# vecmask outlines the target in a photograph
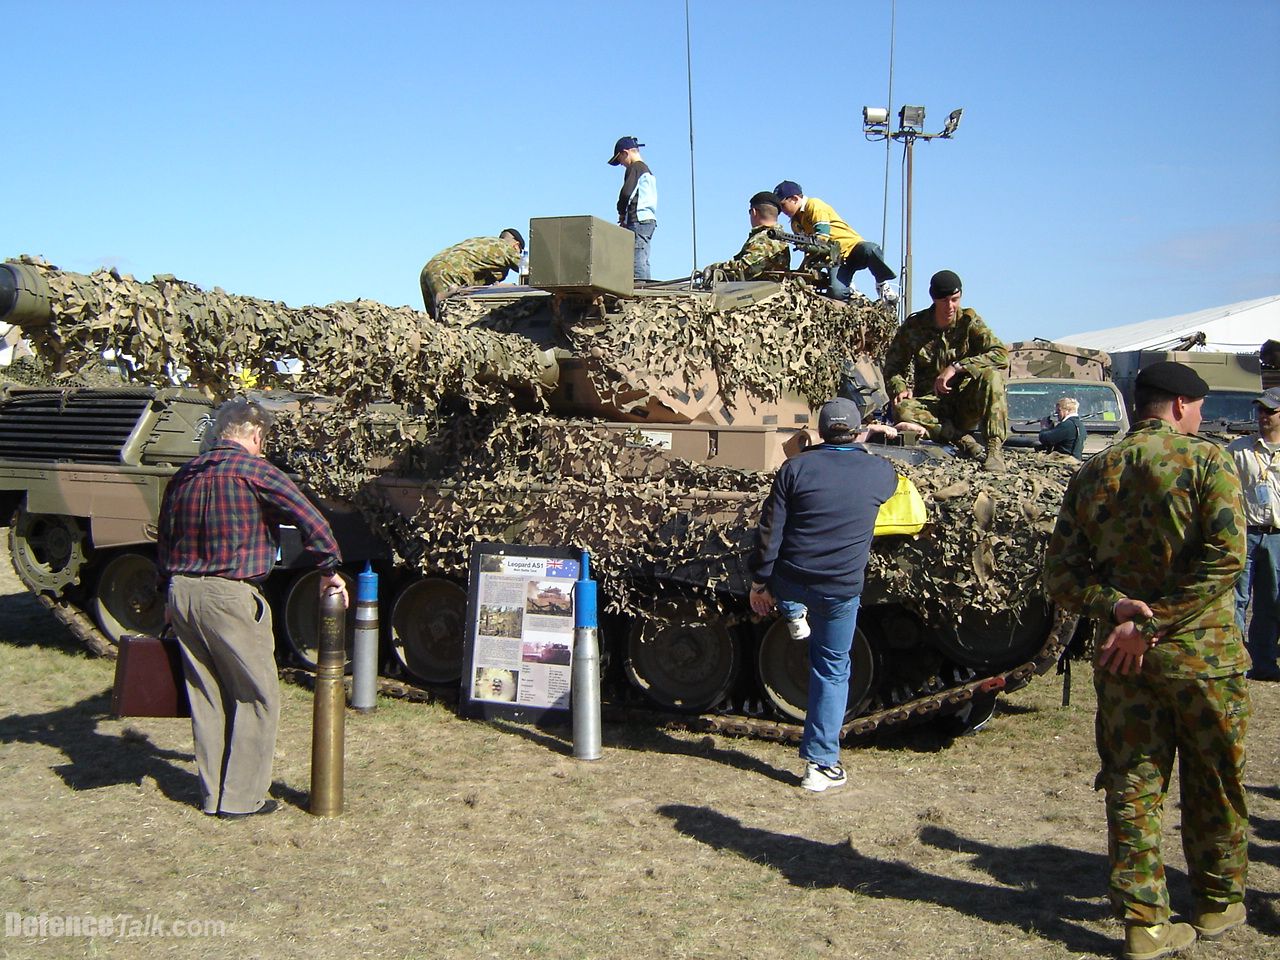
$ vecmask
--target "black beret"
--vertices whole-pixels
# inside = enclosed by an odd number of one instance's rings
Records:
[[[930,281],[929,294],[932,299],[942,299],[947,298],[962,290],[961,281],[957,274],[949,270],[943,270],[934,274]]]
[[[1186,365],[1172,361],[1160,361],[1145,367],[1138,373],[1135,383],[1136,388],[1157,390],[1171,395],[1196,399],[1204,397],[1210,390],[1209,386],[1194,369]]]
[[[752,196],[750,200],[750,206],[754,208],[758,208],[762,205],[770,205],[776,208],[780,209],[780,199],[776,194],[770,191],[761,191]]]
[[[525,248],[525,241],[519,230],[515,228],[506,228],[500,233],[510,235],[518,244],[522,253]]]

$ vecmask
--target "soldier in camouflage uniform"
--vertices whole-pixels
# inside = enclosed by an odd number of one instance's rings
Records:
[[[754,195],[750,201],[749,215],[752,229],[741,250],[729,261],[712,265],[704,269],[704,277],[713,278],[718,273],[731,280],[750,280],[766,272],[789,272],[791,260],[790,247],[786,242],[772,237],[769,232],[778,226],[777,218],[780,211],[780,202],[774,193],[763,191]]]
[[[1127,436],[1085,464],[1069,485],[1045,559],[1045,585],[1054,600],[1111,628],[1098,650],[1095,668],[1097,746],[1102,764],[1096,786],[1105,790],[1109,837],[1111,900],[1126,926],[1124,957],[1151,958],[1174,952],[1201,937],[1214,938],[1245,922],[1244,894],[1247,864],[1247,814],[1243,778],[1249,698],[1244,674],[1248,661],[1234,614],[1233,585],[1242,568],[1245,536],[1240,483],[1229,455],[1216,444],[1195,436],[1208,386],[1189,366],[1163,361],[1145,368],[1137,377],[1135,403],[1140,420]],[[1172,923],[1160,845],[1162,811],[1175,755],[1179,756],[1183,845],[1196,902],[1192,924]]]
[[[479,237],[466,240],[443,251],[431,258],[421,271],[420,282],[426,311],[433,319],[438,317],[439,305],[460,287],[485,286],[502,281],[510,270],[518,270],[525,243],[521,233],[514,228],[507,228],[497,237]]]
[[[932,277],[929,290],[934,305],[910,315],[898,330],[885,355],[884,374],[900,429],[928,435],[931,440],[955,443],[966,456],[984,459],[984,468],[992,472],[1004,472],[1002,445],[1008,434],[1008,403],[1003,372],[1008,363],[1008,350],[973,309],[959,307],[962,290],[960,278],[952,271],[942,270]],[[972,432],[979,428],[986,438],[985,451]],[[908,376],[914,366],[914,390]]]

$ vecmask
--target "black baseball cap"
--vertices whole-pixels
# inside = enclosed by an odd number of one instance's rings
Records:
[[[1211,388],[1196,371],[1189,366],[1173,361],[1160,361],[1143,368],[1136,377],[1135,384],[1136,389],[1153,389],[1175,396],[1197,399],[1204,397]]]
[[[1254,400],[1253,403],[1273,411],[1280,410],[1280,387],[1274,387],[1267,390],[1259,397]]]
[[[773,192],[780,200],[804,195],[801,187],[798,183],[788,180],[784,180],[775,187]]]
[[[618,155],[625,150],[643,147],[645,144],[639,142],[637,138],[633,137],[622,137],[616,141],[613,153],[608,161],[609,165],[619,165],[621,161],[618,159]]]
[[[827,440],[834,436],[843,436],[857,431],[862,422],[861,414],[857,404],[848,398],[839,397],[825,403],[819,413],[818,431],[823,440]]]

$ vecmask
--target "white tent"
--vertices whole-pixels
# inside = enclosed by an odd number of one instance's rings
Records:
[[[1255,353],[1267,339],[1280,338],[1280,294],[1162,319],[1157,319],[1057,337],[1058,342],[1115,352],[1144,349],[1171,350],[1198,333],[1203,334],[1203,343],[1197,343],[1196,348],[1225,353]]]

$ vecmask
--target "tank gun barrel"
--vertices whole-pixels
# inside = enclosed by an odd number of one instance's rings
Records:
[[[104,351],[113,351],[129,379],[161,385],[180,379],[220,396],[250,384],[278,386],[329,394],[420,403],[445,393],[465,392],[474,385],[497,383],[549,390],[559,379],[554,355],[521,337],[490,330],[449,328],[408,307],[392,307],[368,300],[301,307],[199,287],[165,274],[144,283],[110,269],[88,275],[66,272],[29,257],[0,265],[0,320],[16,324],[59,372],[99,361]],[[302,361],[300,373],[284,374],[291,361]]]

